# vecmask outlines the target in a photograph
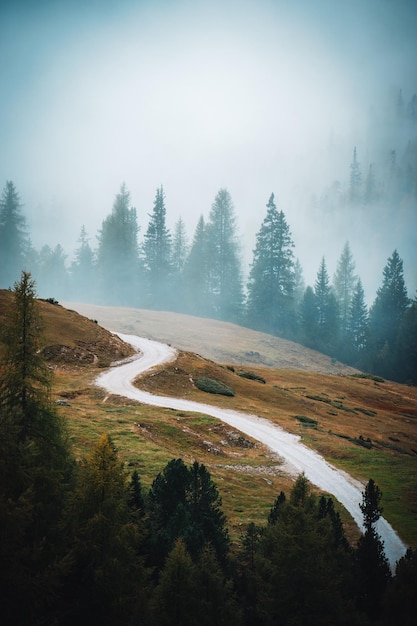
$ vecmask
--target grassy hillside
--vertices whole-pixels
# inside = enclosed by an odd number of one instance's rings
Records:
[[[133,352],[131,347],[92,320],[85,317],[74,311],[65,308],[59,304],[53,304],[47,301],[39,300],[38,302],[44,325],[42,332],[44,343],[43,351],[46,359],[57,364],[86,366],[95,365],[105,367],[113,361],[129,356]],[[13,293],[8,290],[0,290],[0,328],[6,325],[13,300]],[[0,355],[3,348],[0,340]]]
[[[180,349],[194,352],[219,363],[228,363],[240,365],[262,365],[270,367],[295,369],[328,373],[346,373],[357,371],[328,357],[293,342],[239,326],[234,324],[177,313],[118,307],[109,307],[79,303],[64,303],[69,307],[90,318],[96,319],[103,327],[120,332],[133,334],[171,344]]]
[[[266,448],[213,418],[202,415],[154,408],[107,394],[92,384],[103,366],[129,353],[129,348],[89,318],[99,319],[115,330],[140,333],[182,347],[176,362],[152,371],[136,383],[160,394],[175,395],[258,414],[301,436],[304,442],[324,455],[326,459],[364,481],[372,477],[383,491],[384,514],[407,543],[417,546],[417,388],[360,376],[354,371],[294,344],[227,324],[172,314],[98,307],[86,308],[84,317],[59,305],[40,302],[45,325],[46,353],[55,372],[53,394],[65,419],[77,454],[82,457],[104,430],[111,435],[127,468],[137,468],[145,485],[149,485],[168,460],[181,457],[189,464],[195,459],[207,466],[219,488],[232,532],[236,539],[247,522],[264,523],[273,501],[281,489],[288,493],[292,480],[279,459]],[[194,383],[201,376],[222,381],[234,390],[235,397],[212,395],[198,390]],[[11,293],[0,291],[0,323],[6,323]],[[276,361],[293,364],[285,367],[267,367],[264,362],[273,358],[273,346],[277,350]],[[358,532],[346,513],[341,511],[351,538]],[[209,350],[224,354],[220,365],[206,355]],[[330,373],[333,365],[338,373]],[[250,352],[247,360],[241,357]]]

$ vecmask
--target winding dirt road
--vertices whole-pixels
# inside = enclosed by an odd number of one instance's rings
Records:
[[[157,396],[141,390],[132,385],[132,381],[143,372],[157,365],[176,359],[176,350],[168,345],[130,335],[116,333],[125,341],[129,343],[139,351],[136,356],[112,367],[97,378],[96,384],[111,393],[133,399],[145,404],[178,410],[198,412],[215,417],[266,445],[285,462],[285,470],[294,475],[304,472],[309,481],[321,489],[335,496],[340,503],[347,509],[362,531],[362,515],[359,505],[362,501],[363,484],[326,462],[324,458],[300,442],[300,438],[259,417],[192,401],[164,396]],[[392,527],[384,518],[379,518],[376,529],[384,543],[384,551],[394,572],[396,563],[405,553],[406,547]]]

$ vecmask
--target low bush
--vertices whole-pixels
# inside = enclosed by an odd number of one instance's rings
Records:
[[[304,426],[312,428],[316,428],[318,424],[318,421],[312,418],[302,415],[296,415],[295,418],[296,419],[304,425]]]
[[[241,377],[260,382],[264,384],[266,383],[265,379],[261,376],[249,371],[241,371],[243,372],[238,372],[238,375]]]
[[[219,381],[205,377],[201,377],[196,380],[196,384],[197,388],[205,392],[214,394],[218,394],[228,396],[233,396],[235,395],[234,391],[230,387]]]

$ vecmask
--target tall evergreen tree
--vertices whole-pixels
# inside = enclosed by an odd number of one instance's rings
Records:
[[[7,181],[0,201],[0,288],[7,288],[12,287],[14,283],[25,268],[26,254],[28,243],[26,232],[26,222],[21,210],[22,207],[19,196],[12,181]]]
[[[109,304],[132,305],[137,305],[140,300],[140,271],[137,238],[138,229],[136,209],[130,206],[130,194],[123,183],[114,201],[111,214],[106,217],[102,224],[98,239],[97,264],[99,295],[100,301]]]
[[[294,299],[295,307],[298,308],[303,298],[306,286],[303,275],[303,270],[300,262],[297,257],[294,264]]]
[[[70,558],[73,565],[65,586],[68,605],[68,616],[60,623],[71,624],[89,624],[93,622],[111,625],[127,623],[134,606],[139,585],[144,583],[144,569],[138,555],[139,539],[138,527],[132,518],[129,506],[129,494],[126,475],[111,438],[104,433],[88,455],[80,464],[76,489],[72,495],[71,504],[67,512],[67,531],[71,544]]]
[[[305,291],[301,302],[299,306],[298,319],[299,317],[298,332],[299,341],[304,345],[311,348],[317,347],[318,337],[318,313],[315,294],[312,287],[308,286]]]
[[[380,503],[382,493],[371,478],[367,484],[362,495],[362,502],[360,506],[363,516],[365,532],[360,538],[356,549],[355,578],[357,601],[358,608],[366,613],[371,620],[376,620],[380,614],[383,595],[391,577],[390,567],[384,552],[384,546],[375,528],[375,524],[380,517],[382,510]]]
[[[305,624],[321,626],[325,624],[350,624],[351,612],[347,595],[348,580],[344,570],[347,561],[350,566],[348,553],[341,557],[340,552],[347,552],[342,541],[336,549],[334,526],[330,515],[323,512],[304,475],[297,478],[288,500],[284,502],[275,522],[266,527],[255,563],[261,582],[258,593],[258,613],[261,617],[260,624]]]
[[[40,295],[45,298],[53,297],[57,299],[68,297],[70,279],[66,264],[66,260],[67,256],[64,251],[61,245],[57,244],[53,250],[49,245],[44,245],[41,250],[39,255],[38,274],[38,287]]]
[[[39,623],[41,619],[47,622],[54,598],[66,571],[65,553],[60,535],[65,500],[71,479],[73,465],[65,429],[50,398],[51,374],[42,356],[41,318],[35,290],[35,284],[29,273],[23,272],[20,281],[14,285],[14,300],[5,331],[6,353],[0,366],[0,584],[2,591],[2,619],[5,624],[22,625]]]
[[[209,300],[210,309],[209,314],[213,318],[236,322],[241,321],[243,302],[243,294],[241,268],[236,230],[236,220],[231,196],[226,189],[220,189],[216,196],[211,208],[207,225],[207,250],[210,261],[208,276]]]
[[[295,321],[295,307],[294,303],[295,281],[295,274],[293,254],[292,249],[294,245],[291,237],[290,230],[283,212],[277,210],[274,199],[274,194],[271,194],[267,206],[267,212],[256,238],[256,244],[249,276],[247,309],[248,323],[253,327],[266,332],[277,335],[290,335],[294,329]]]
[[[349,316],[354,289],[357,279],[354,273],[355,269],[355,265],[348,242],[346,242],[339,258],[336,271],[333,280],[333,287],[338,306],[340,323],[341,339],[345,340],[348,330]]]
[[[160,580],[152,600],[152,609],[153,623],[162,626],[193,626],[199,623],[201,614],[199,603],[199,590],[196,583],[196,569],[188,552],[183,539],[179,538],[170,552],[160,576]]]
[[[328,354],[334,354],[338,351],[339,339],[338,308],[336,298],[330,285],[325,258],[323,257],[318,271],[314,289],[315,299],[317,310],[317,348]]]
[[[216,487],[204,465],[195,462],[191,468],[187,468],[182,459],[174,459],[167,464],[162,473],[157,476],[152,485],[148,499],[148,520],[152,543],[151,550],[154,563],[160,566],[174,545],[176,538],[182,537],[191,556],[196,559],[206,544],[210,542],[220,562],[224,562],[229,546],[229,541],[226,524],[226,519],[221,509],[221,500]]]
[[[411,304],[405,313],[400,326],[397,344],[396,360],[398,372],[399,380],[406,383],[417,384],[417,296],[412,300]]]
[[[349,312],[347,329],[348,339],[348,355],[355,365],[361,364],[361,358],[366,348],[368,320],[368,313],[362,284],[359,278],[355,287],[352,296]]]
[[[148,305],[152,307],[161,308],[171,307],[173,296],[172,284],[171,282],[173,269],[172,266],[172,244],[171,235],[166,225],[166,217],[165,196],[162,185],[157,190],[152,214],[149,215],[150,220],[144,237],[143,248],[143,252],[147,289]]]
[[[75,259],[71,266],[71,291],[73,297],[82,301],[92,302],[95,297],[95,266],[94,253],[89,243],[89,239],[84,224],[81,229],[78,242],[79,246],[75,252]]]
[[[210,313],[209,300],[209,272],[210,260],[208,256],[207,233],[206,225],[202,214],[198,221],[189,254],[186,261],[183,272],[183,279],[185,295],[184,307],[186,312],[194,315],[203,316],[208,316]]]
[[[172,275],[173,306],[176,310],[180,310],[184,311],[185,306],[184,305],[185,289],[184,284],[184,269],[188,255],[189,249],[186,231],[184,222],[180,216],[175,225],[172,244],[172,256],[171,260],[173,276]]]
[[[369,314],[369,338],[368,345],[369,369],[386,377],[396,377],[396,367],[397,341],[401,324],[409,304],[404,278],[403,267],[403,261],[395,249],[383,271],[383,284],[377,291],[376,299],[372,305]]]

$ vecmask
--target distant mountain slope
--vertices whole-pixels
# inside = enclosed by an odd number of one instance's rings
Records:
[[[217,362],[241,365],[256,365],[288,369],[296,369],[320,373],[347,374],[358,371],[318,352],[304,347],[297,343],[229,323],[177,313],[120,307],[103,306],[69,302],[64,305],[96,321],[105,328],[115,331],[134,334],[170,344],[180,349],[191,351]]]
[[[45,344],[43,351],[48,361],[82,366],[93,365],[107,366],[113,361],[129,356],[133,352],[132,348],[98,324],[74,311],[68,310],[61,305],[39,300],[40,311],[44,325],[42,332]],[[7,325],[13,301],[13,293],[8,290],[0,290],[0,327],[3,328]],[[0,336],[0,355],[2,350],[1,335]]]

